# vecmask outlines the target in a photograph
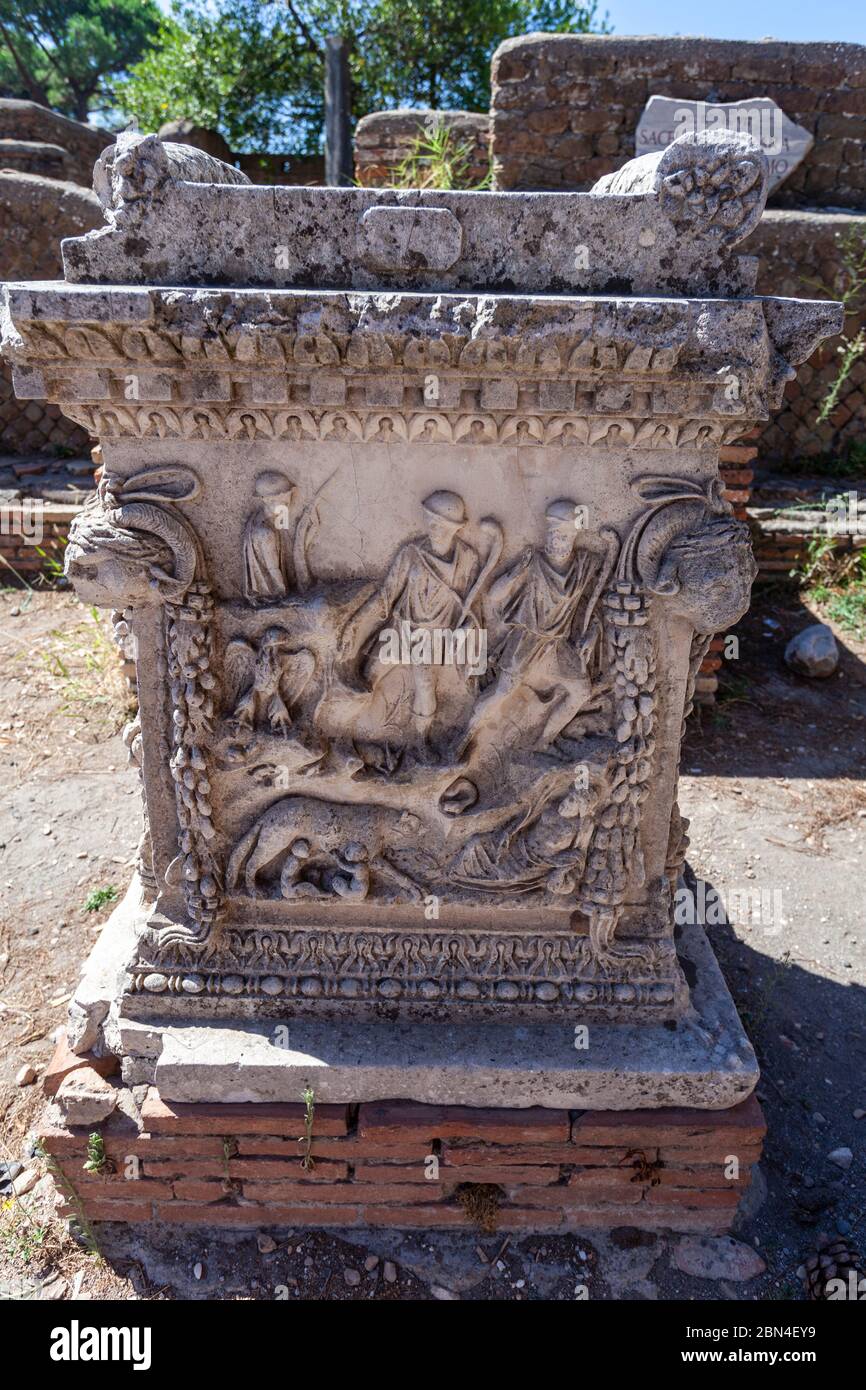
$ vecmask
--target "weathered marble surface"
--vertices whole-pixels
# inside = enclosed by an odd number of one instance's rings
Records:
[[[369,1057],[384,1026],[406,1022],[406,1049],[427,1047],[428,1030],[534,1027],[562,1036],[584,1019],[613,1030],[590,1104],[616,1098],[616,1048],[695,1020],[695,1001],[674,944],[671,895],[688,841],[675,801],[681,731],[706,645],[746,610],[754,567],[747,534],[720,495],[717,451],[775,408],[795,365],[842,322],[840,306],[751,296],[754,266],[735,254],[766,200],[767,164],[757,147],[736,137],[686,140],[619,173],[622,188],[585,195],[389,194],[373,190],[257,189],[197,152],[128,136],[96,171],[107,227],[64,246],[66,283],[6,286],[0,324],[19,395],[46,395],[102,439],[106,475],[71,537],[66,570],[83,600],[111,607],[137,643],[140,721],[127,738],[142,775],[146,812],[132,958],[127,962],[109,1044],[123,1050],[119,1027],[302,1020],[345,1023]],[[726,1104],[701,1045],[692,1059],[691,1103]],[[476,1093],[474,1041],[448,1076],[454,1102]],[[418,1069],[397,1089],[393,1065],[367,1081],[389,1096],[431,1091]],[[502,1061],[500,1104],[525,1104],[526,1075]],[[622,1104],[663,1104],[645,1075]],[[76,1019],[81,1037],[93,1028],[94,1000]]]
[[[691,218],[687,226],[654,196],[601,202],[587,194],[519,194],[236,186],[246,176],[195,149],[128,134],[118,137],[118,152],[97,166],[95,186],[106,208],[107,226],[91,236],[64,241],[63,248],[67,281],[106,285],[139,284],[497,291],[505,293],[740,294],[754,287],[757,261],[726,254],[738,235],[736,221],[720,230]],[[767,165],[760,163],[752,205],[766,201]],[[445,245],[451,256],[459,239],[460,257],[443,265],[437,258]]]

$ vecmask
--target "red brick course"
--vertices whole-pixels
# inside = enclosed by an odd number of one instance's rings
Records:
[[[480,1183],[498,1189],[497,1229],[550,1231],[623,1226],[714,1232],[727,1230],[760,1151],[765,1125],[754,1098],[722,1113],[675,1110],[612,1112],[474,1109],[399,1102],[315,1107],[311,1170],[302,1167],[302,1105],[167,1105],[152,1090],[143,1105],[141,1133],[117,1111],[102,1127],[106,1152],[115,1170],[102,1176],[83,1172],[89,1130],[45,1123],[40,1137],[77,1196],[65,1192],[64,1214],[74,1217],[83,1210],[89,1221],[162,1221],[205,1226],[381,1226],[419,1229],[472,1227],[473,1220],[461,1201],[461,1190]],[[729,1179],[725,1165],[732,1155],[739,1158],[738,1176]]]
[[[411,1102],[379,1102],[360,1105],[358,1131],[363,1138],[376,1137],[380,1142],[385,1138],[430,1140],[451,1138],[480,1139],[494,1143],[511,1143],[527,1140],[555,1142],[569,1138],[570,1124],[568,1112],[534,1108],[515,1110],[421,1105]]]
[[[209,1104],[165,1103],[152,1088],[142,1108],[142,1119],[148,1132],[158,1134],[211,1135],[294,1134],[297,1138],[304,1134],[305,1107],[301,1104]],[[318,1135],[345,1135],[348,1129],[347,1106],[315,1106],[315,1130]]]

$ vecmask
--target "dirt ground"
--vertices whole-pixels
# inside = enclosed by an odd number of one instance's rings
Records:
[[[796,1299],[804,1297],[798,1270],[822,1236],[843,1235],[866,1250],[866,924],[863,909],[866,833],[866,645],[837,630],[843,657],[837,674],[822,683],[791,675],[781,659],[786,640],[815,618],[794,594],[757,593],[751,612],[737,630],[741,654],[725,666],[721,700],[693,716],[683,757],[682,808],[692,820],[689,858],[693,872],[719,890],[733,920],[709,932],[763,1068],[759,1092],[770,1128],[760,1175],[741,1209],[735,1234],[766,1261],[766,1272],[751,1280],[687,1276],[676,1267],[679,1237],[635,1232],[514,1238],[460,1234],[275,1231],[276,1250],[261,1254],[254,1234],[170,1231],[146,1238],[133,1228],[100,1227],[96,1254],[83,1249],[52,1214],[51,1180],[44,1175],[21,1200],[0,1197],[0,1297],[240,1299]],[[105,622],[65,593],[0,591],[0,1138],[0,1160],[38,1169],[28,1135],[41,1105],[38,1084],[16,1085],[21,1066],[45,1067],[84,957],[129,877],[140,824],[138,790],[119,735],[131,707]],[[758,915],[731,910],[748,892],[772,905]],[[854,1153],[847,1169],[827,1157],[842,1146]]]

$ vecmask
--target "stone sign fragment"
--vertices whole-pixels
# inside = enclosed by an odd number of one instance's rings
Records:
[[[771,193],[801,162],[812,147],[814,139],[808,131],[791,120],[772,98],[753,98],[731,103],[700,101],[652,95],[640,116],[635,135],[636,156],[661,152],[679,136],[707,131],[725,131],[747,135],[759,143],[768,161],[769,173],[769,189]]]

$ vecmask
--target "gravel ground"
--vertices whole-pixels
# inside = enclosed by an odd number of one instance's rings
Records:
[[[687,1249],[679,1238],[624,1229],[603,1235],[506,1238],[449,1233],[274,1231],[274,1251],[253,1235],[166,1231],[145,1238],[133,1228],[100,1227],[98,1256],[85,1252],[53,1215],[50,1178],[0,1211],[0,1296],[51,1298],[564,1300],[589,1299],[802,1299],[798,1269],[822,1237],[844,1234],[863,1252],[866,1245],[866,1009],[866,931],[861,904],[866,831],[866,645],[836,631],[843,649],[839,672],[828,681],[811,682],[788,673],[781,658],[786,639],[815,618],[795,599],[760,596],[739,631],[741,659],[728,665],[718,706],[695,713],[686,741],[681,801],[692,821],[689,859],[695,874],[719,890],[732,921],[708,929],[763,1067],[759,1093],[770,1126],[764,1161],[738,1218],[736,1244],[709,1243],[696,1267],[711,1278],[680,1271]],[[37,1085],[15,1085],[21,1066],[45,1067],[80,965],[112,905],[88,912],[84,904],[95,889],[125,889],[139,831],[138,787],[119,736],[130,706],[104,622],[63,593],[23,594],[0,590],[0,966],[0,1158],[34,1168],[27,1137],[41,1104]],[[741,910],[745,893],[764,897],[758,916]],[[852,1150],[847,1169],[827,1157],[840,1147]],[[758,1253],[767,1270],[748,1280]]]

